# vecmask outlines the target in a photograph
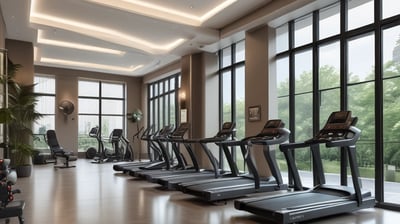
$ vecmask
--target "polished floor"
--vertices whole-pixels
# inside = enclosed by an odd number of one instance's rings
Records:
[[[175,191],[166,191],[159,189],[157,185],[114,172],[111,164],[93,164],[84,159],[79,159],[76,168],[62,169],[54,169],[52,164],[42,165],[35,165],[31,177],[18,179],[16,187],[22,190],[22,194],[16,195],[16,199],[23,199],[27,202],[24,213],[26,224],[72,224],[76,223],[87,224],[93,223],[108,224],[123,224],[127,223],[144,224],[220,224],[224,223],[241,224],[270,223],[262,218],[243,211],[236,210],[233,206],[233,200],[225,204],[208,204],[194,197]],[[309,223],[334,224],[339,223],[348,224],[352,223],[357,224],[395,224],[400,223],[400,212],[377,209],[368,209],[357,212],[318,220]],[[10,223],[18,223],[17,219],[13,218]]]

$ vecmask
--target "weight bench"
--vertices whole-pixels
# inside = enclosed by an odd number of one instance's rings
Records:
[[[56,134],[54,130],[48,130],[46,133],[46,138],[48,146],[49,146],[54,158],[55,158],[55,162],[54,167],[57,168],[66,168],[75,167],[75,161],[77,160],[77,156],[73,155],[73,153],[65,150],[59,145]],[[58,165],[61,164],[63,165]]]

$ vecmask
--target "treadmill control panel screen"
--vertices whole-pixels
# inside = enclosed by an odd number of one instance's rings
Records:
[[[283,128],[285,124],[284,123],[282,120],[278,119],[273,119],[275,120],[270,120],[265,124],[263,129],[260,134],[258,134],[259,137],[264,136],[275,136],[279,135],[279,128]]]
[[[320,130],[316,137],[316,139],[327,139],[344,138],[348,132],[350,127],[350,126],[354,125],[357,119],[358,118],[355,118],[351,117],[351,111],[336,111],[338,112],[333,112],[328,119],[323,129]]]

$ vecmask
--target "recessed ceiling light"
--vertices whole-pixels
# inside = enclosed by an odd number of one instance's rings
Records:
[[[63,41],[55,40],[51,39],[47,39],[43,37],[43,32],[42,30],[38,30],[38,32],[37,43],[49,45],[76,49],[90,51],[104,53],[118,55],[123,55],[127,52],[112,49],[95,46],[91,45],[87,45],[78,43]]]
[[[142,65],[132,66],[126,67],[114,66],[101,64],[84,62],[80,61],[76,61],[59,59],[50,58],[42,57],[39,62],[54,64],[67,65],[72,66],[89,68],[93,68],[101,70],[117,71],[122,72],[132,72],[144,66]]]
[[[59,16],[55,16],[47,14],[36,12],[35,0],[32,0],[30,16],[30,22],[43,25],[60,28],[85,35],[95,38],[122,45],[135,48],[151,54],[163,54],[167,53],[187,40],[184,38],[180,38],[173,40],[168,43],[162,44],[156,44],[122,32],[109,28],[105,27],[101,27],[97,25],[90,24],[79,21],[63,18]]]
[[[206,13],[200,16],[197,16],[171,8],[164,7],[150,2],[137,0],[85,0],[87,1],[96,3],[101,4],[106,6],[147,16],[177,23],[195,26],[199,26],[207,20],[235,2],[238,0],[226,0],[222,2],[222,3],[211,9]],[[189,7],[193,9],[193,6]]]

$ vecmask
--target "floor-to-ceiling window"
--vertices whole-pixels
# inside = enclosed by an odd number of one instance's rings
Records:
[[[176,74],[171,76],[164,79],[153,82],[148,85],[148,108],[149,114],[148,125],[154,125],[156,130],[160,129],[166,125],[177,125],[178,97],[178,93],[180,86],[180,74]]]
[[[339,110],[351,110],[353,115],[358,117],[357,127],[362,130],[362,136],[357,145],[357,157],[364,187],[372,190],[380,205],[385,207],[400,203],[399,197],[400,191],[400,148],[398,132],[399,120],[398,105],[400,69],[400,9],[396,0],[342,0],[276,27],[275,31],[276,61],[276,69],[278,92],[278,115],[287,122],[292,132],[291,141],[302,141],[313,136],[323,125],[331,112]],[[325,171],[332,174],[326,181],[338,183],[341,170],[340,151],[321,149]],[[296,161],[305,174],[313,168],[306,150],[305,150],[296,154]]]
[[[113,129],[125,129],[126,118],[125,103],[126,88],[124,83],[112,82],[93,80],[85,80],[83,79],[78,81],[78,92],[79,96],[78,101],[78,122],[79,126],[78,135],[78,152],[85,152],[90,147],[97,147],[97,140],[88,136],[89,132],[92,128],[97,126],[100,127],[101,135],[105,137],[109,136]]]
[[[55,112],[56,104],[55,100],[56,94],[55,81],[55,77],[46,75],[35,74],[34,79],[35,86],[34,87],[34,91],[37,95],[37,103],[35,108],[38,112],[44,115],[33,124],[33,133],[35,136],[33,143],[35,149],[43,148],[47,148],[47,144],[44,139],[44,134],[45,136],[47,130],[54,129],[55,127]]]
[[[220,91],[220,112],[221,116],[220,119],[221,123],[231,121],[236,123],[236,138],[240,139],[245,137],[245,64],[245,41],[243,40],[220,50],[219,53],[219,69]],[[236,148],[232,153],[236,158],[240,169],[244,169],[244,164],[240,149]]]

